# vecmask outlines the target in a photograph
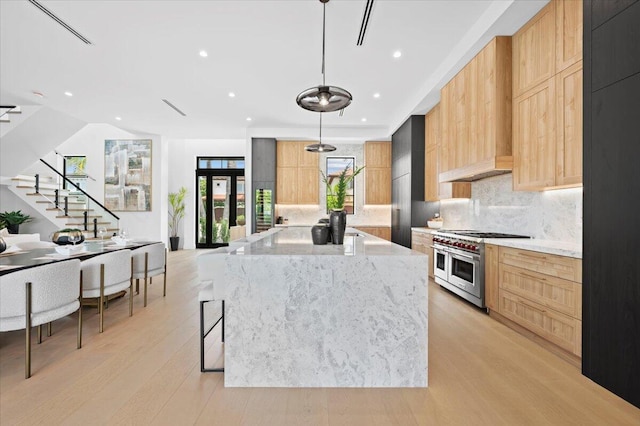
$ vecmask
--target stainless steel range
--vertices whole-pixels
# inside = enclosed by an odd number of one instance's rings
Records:
[[[434,265],[435,282],[481,308],[485,308],[484,296],[485,258],[484,240],[488,238],[531,238],[527,236],[467,230],[440,230],[433,233]]]

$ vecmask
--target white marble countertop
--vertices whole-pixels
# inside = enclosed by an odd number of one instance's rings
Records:
[[[270,233],[258,240],[250,243],[231,252],[230,255],[271,255],[275,256],[288,255],[338,256],[419,256],[423,254],[366,233],[353,228],[346,229],[343,245],[335,245],[330,243],[325,245],[313,245],[310,227],[291,226],[286,228],[281,228],[276,232]]]
[[[582,259],[582,245],[578,244],[561,241],[537,239],[485,239],[484,243],[508,247],[534,251],[549,254],[553,254]]]
[[[440,230],[436,228],[422,227],[412,227],[411,230],[414,231],[427,234],[431,234],[434,232]]]

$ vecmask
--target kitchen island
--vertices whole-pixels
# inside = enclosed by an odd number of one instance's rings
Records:
[[[356,230],[348,229],[344,245],[312,245],[310,228],[295,228],[280,229],[230,253],[220,278],[226,284],[225,311],[225,387],[427,387],[427,256]]]

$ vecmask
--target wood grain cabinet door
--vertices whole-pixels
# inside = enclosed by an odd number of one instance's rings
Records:
[[[499,311],[499,247],[491,244],[485,244],[485,304],[490,310]]]
[[[538,190],[554,186],[555,182],[556,144],[556,135],[555,124],[556,118],[555,79],[551,78],[530,90],[514,100],[513,117],[513,137],[514,165],[513,170],[514,190]]]
[[[513,35],[512,43],[513,53],[513,97],[518,97],[528,90],[553,77],[556,72],[556,19],[555,14],[556,2],[552,1],[543,8],[538,14]]]
[[[557,132],[556,145],[557,163],[556,186],[580,186],[582,183],[583,155],[583,75],[582,60],[556,75],[557,107]]]
[[[297,189],[298,175],[296,167],[277,167],[276,171],[277,173],[276,179],[277,203],[280,204],[297,204],[298,202]]]
[[[583,34],[583,0],[554,0],[556,3],[556,72],[560,72],[579,61],[582,60]]]
[[[319,185],[320,175],[317,167],[315,168],[311,167],[307,168],[299,167],[297,170],[298,179],[297,184],[297,194],[298,204],[319,204]]]

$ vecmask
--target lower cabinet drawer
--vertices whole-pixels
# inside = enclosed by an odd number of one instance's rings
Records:
[[[581,321],[556,311],[500,288],[499,292],[500,304],[500,313],[505,317],[560,347],[578,356],[581,356],[582,343],[581,340],[581,331],[582,323]]]
[[[499,264],[500,287],[512,293],[577,319],[582,319],[582,285],[571,281],[530,271],[520,268],[503,264]]]

